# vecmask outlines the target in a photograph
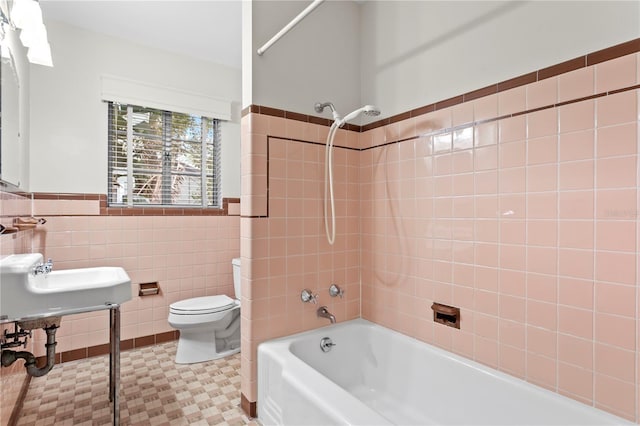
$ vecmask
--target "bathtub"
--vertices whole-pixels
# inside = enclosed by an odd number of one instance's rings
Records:
[[[623,419],[541,388],[362,319],[358,319],[263,343],[258,348],[258,418],[263,425],[364,425],[570,425],[633,424]],[[320,340],[328,336],[335,345],[327,352],[321,351]]]

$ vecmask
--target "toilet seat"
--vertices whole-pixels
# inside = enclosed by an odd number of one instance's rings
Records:
[[[216,295],[212,296],[198,297],[179,301],[170,305],[170,313],[181,315],[202,315],[216,313],[228,310],[236,306],[236,301],[233,299],[225,295]]]

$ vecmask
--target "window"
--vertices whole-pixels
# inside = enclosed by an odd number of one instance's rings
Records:
[[[109,204],[113,206],[158,206],[221,207],[220,174],[220,126],[218,120],[192,115],[117,103],[109,101]]]

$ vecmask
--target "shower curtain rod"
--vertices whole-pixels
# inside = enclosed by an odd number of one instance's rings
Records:
[[[290,22],[261,47],[257,50],[257,54],[261,56],[277,41],[294,27],[303,19],[315,9],[322,4],[326,0],[315,0],[306,8]]]

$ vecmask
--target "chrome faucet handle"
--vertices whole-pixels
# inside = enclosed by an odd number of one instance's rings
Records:
[[[334,284],[332,284],[329,289],[330,296],[333,297],[339,296],[342,300],[344,294],[344,290],[341,289],[338,285]]]
[[[307,289],[303,289],[301,293],[301,298],[302,302],[306,303],[311,302],[314,304],[317,304],[318,295],[316,294],[314,295],[311,291]]]

